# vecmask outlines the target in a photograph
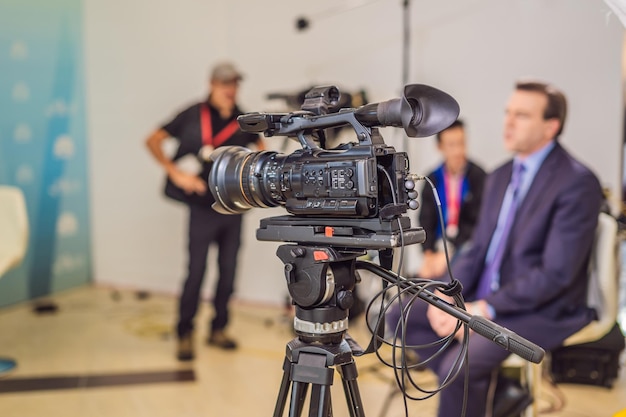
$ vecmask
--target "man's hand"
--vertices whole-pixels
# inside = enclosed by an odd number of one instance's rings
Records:
[[[168,174],[173,183],[177,186],[182,189],[188,194],[196,193],[202,195],[206,193],[207,189],[207,185],[198,177],[194,175],[187,174],[178,170],[172,169]]]
[[[440,337],[445,337],[451,334],[454,330],[457,324],[458,320],[442,310],[430,304],[427,311],[427,317],[434,332]],[[491,320],[493,318],[487,303],[483,300],[478,300],[474,302],[465,304],[466,309],[469,314],[481,316]],[[455,335],[455,338],[460,341],[463,336],[463,328],[460,328]],[[451,298],[442,295],[438,293],[437,295],[441,298],[451,303],[452,303]],[[471,329],[470,334],[474,332]]]
[[[458,323],[458,319],[438,308],[432,305],[429,305],[427,311],[427,317],[434,332],[440,337],[445,337],[453,333]],[[452,297],[444,295],[440,291],[436,291],[434,295],[451,304],[454,304]],[[457,337],[462,336],[462,328],[457,334]]]
[[[446,272],[447,268],[447,264],[444,251],[433,252],[429,250],[424,252],[422,265],[418,273],[419,277],[427,279],[432,279],[437,278],[441,276]]]
[[[449,314],[442,310],[430,304],[427,311],[427,317],[432,328],[435,333],[440,337],[445,337],[453,333],[457,325],[458,319]],[[462,332],[462,328],[458,331]],[[458,337],[459,333],[455,336]]]
[[[468,313],[472,315],[476,315],[484,317],[492,321],[493,317],[490,308],[485,300],[478,300],[470,303],[466,303],[466,309]]]
[[[179,171],[171,160],[165,156],[162,147],[164,141],[170,136],[168,132],[163,129],[158,129],[150,135],[146,141],[146,145],[153,156],[164,168],[172,182],[177,186],[182,189],[188,194],[196,193],[202,195],[206,194],[207,188],[206,183],[196,176]]]
[[[427,317],[434,332],[440,337],[445,337],[451,334],[454,330],[459,320],[442,310],[430,304],[427,311]],[[478,300],[476,301],[465,304],[466,310],[469,314],[481,316],[490,320],[493,319],[489,306],[485,300]],[[443,300],[451,304],[455,303],[451,297],[447,296],[436,290],[435,295],[436,295]],[[462,328],[456,333],[455,337],[460,340],[463,334]]]

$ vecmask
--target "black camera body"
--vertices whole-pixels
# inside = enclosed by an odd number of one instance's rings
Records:
[[[298,150],[288,155],[282,155],[275,152],[262,152],[252,153],[242,161],[242,171],[248,175],[239,182],[243,183],[241,197],[252,206],[263,206],[268,207],[282,205],[288,212],[298,216],[315,217],[362,218],[378,217],[381,207],[391,204],[407,207],[407,193],[403,192],[405,180],[408,174],[409,163],[406,153],[398,153],[391,147],[383,145],[357,145],[350,143],[333,150],[313,149],[309,148]],[[218,194],[220,202],[226,202],[231,208],[232,191],[230,197]],[[392,179],[393,185],[380,179],[382,169]],[[243,148],[235,151],[247,153]]]
[[[406,153],[397,153],[393,147],[381,145],[372,145],[366,146],[349,144],[346,150],[333,151],[319,150],[299,150],[288,156],[280,174],[284,180],[281,185],[288,196],[285,202],[285,207],[288,212],[298,216],[365,218],[379,217],[381,208],[393,203],[402,207],[406,213],[408,199],[404,184],[409,172],[409,161]],[[381,171],[385,171],[394,184],[386,182]]]

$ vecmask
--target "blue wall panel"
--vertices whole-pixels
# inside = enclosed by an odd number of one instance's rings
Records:
[[[29,212],[30,234],[28,254],[21,266],[11,271],[0,279],[0,306],[38,297],[88,282],[91,277],[91,268],[85,116],[82,38],[82,0],[4,0],[0,6],[0,183],[18,186],[24,191]]]

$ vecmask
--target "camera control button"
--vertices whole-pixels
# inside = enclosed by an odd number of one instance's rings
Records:
[[[319,261],[327,260],[329,259],[329,255],[325,251],[315,250],[313,256],[314,254],[314,260]]]

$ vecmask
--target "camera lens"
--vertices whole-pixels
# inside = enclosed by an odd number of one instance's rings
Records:
[[[239,214],[255,207],[265,208],[278,206],[280,203],[271,192],[275,184],[276,175],[271,174],[276,152],[263,151],[255,152],[243,147],[235,146],[220,147],[211,154],[213,164],[209,178],[209,187],[217,202],[212,207],[218,212],[224,214]]]

